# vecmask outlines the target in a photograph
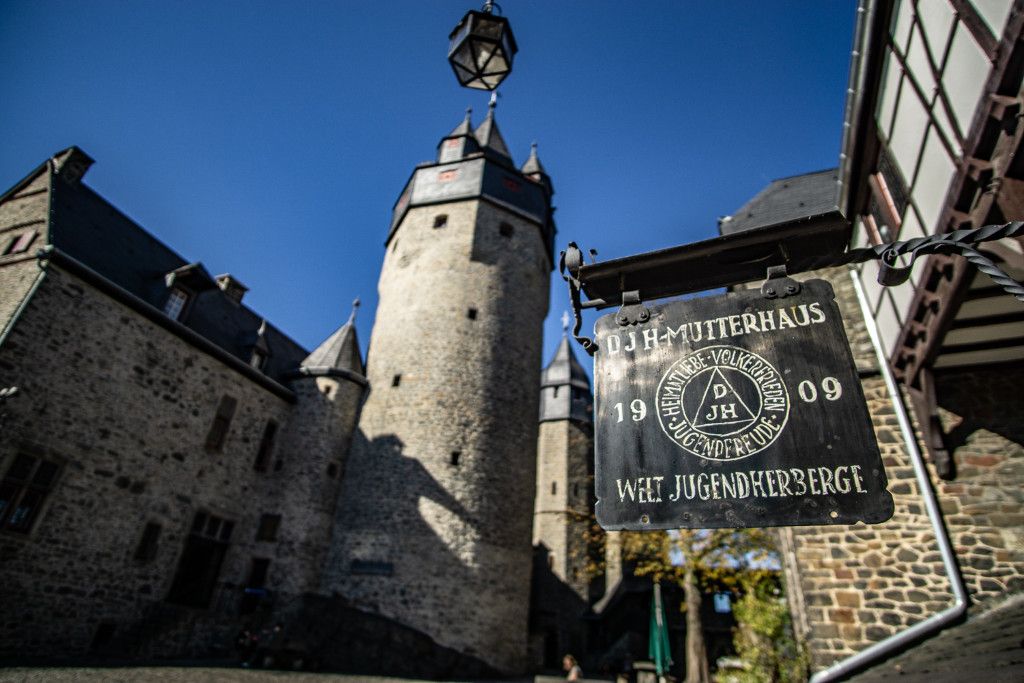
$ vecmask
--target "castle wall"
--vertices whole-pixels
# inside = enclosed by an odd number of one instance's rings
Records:
[[[364,395],[364,387],[348,379],[324,376],[299,379],[292,383],[298,399],[293,414],[282,430],[281,445],[290,460],[286,463],[287,475],[278,478],[282,523],[274,561],[283,568],[275,582],[277,589],[291,595],[318,591],[331,537],[341,483],[345,473],[348,454]]]
[[[568,586],[583,600],[587,600],[590,581],[586,571],[588,547],[587,535],[593,484],[588,472],[588,460],[593,457],[593,430],[571,420],[542,421],[538,440],[537,475],[533,537],[533,545],[542,545],[548,550],[548,565],[552,573]],[[560,391],[569,391],[570,386],[562,386]]]
[[[367,360],[370,390],[346,474],[333,551],[324,579],[324,592],[338,591],[359,608],[384,615],[426,633],[439,643],[507,671],[521,670],[525,659],[542,321],[547,311],[549,266],[538,227],[485,202],[467,201],[411,208],[389,244],[379,284],[380,300]],[[445,227],[433,227],[438,215],[448,215]],[[512,226],[512,235],[502,235],[501,222]]]
[[[301,454],[278,442],[269,471],[254,472],[254,461],[268,419],[286,427],[293,405],[55,265],[50,265],[43,281],[0,350],[0,385],[17,385],[21,392],[8,402],[0,448],[0,477],[7,473],[18,455],[60,466],[39,518],[27,535],[4,529],[0,534],[0,599],[5,617],[0,625],[0,657],[75,657],[93,650],[143,656],[215,654],[229,649],[239,625],[242,593],[254,557],[271,560],[266,586],[277,601],[285,601],[289,563],[303,563],[305,548],[255,538],[262,514],[282,514],[279,489],[294,473]],[[196,513],[202,511],[234,525],[229,534],[222,523],[212,535],[228,543],[208,609],[166,603]],[[206,448],[208,434],[223,395],[235,397],[237,405],[221,449]],[[287,536],[292,528],[316,525],[298,506],[288,506],[277,537]],[[135,557],[148,523],[160,524],[160,533],[150,558]],[[15,269],[38,268],[33,261],[0,270],[3,279]]]
[[[833,269],[824,273],[834,284],[850,338],[895,506],[894,518],[880,525],[797,527],[780,530],[787,575],[787,586],[796,624],[810,651],[813,670],[824,668],[952,605],[951,591],[887,389],[867,346],[860,312],[845,269]],[[988,604],[1024,587],[1024,550],[1020,541],[1024,525],[1019,484],[1024,466],[1018,415],[1020,402],[1011,391],[1024,379],[1022,369],[1002,367],[937,374],[939,402],[947,432],[962,424],[961,435],[952,445],[958,476],[952,481],[939,480],[932,467],[928,467],[972,601]]]
[[[45,244],[46,221],[48,213],[47,174],[40,174],[38,177],[0,204],[0,274],[0,335],[6,330],[21,303],[40,274],[35,259],[28,257]],[[37,233],[30,245],[20,253],[14,253],[15,243],[27,233]]]

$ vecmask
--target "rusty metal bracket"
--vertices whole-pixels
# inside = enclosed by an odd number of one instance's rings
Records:
[[[650,318],[650,310],[643,306],[638,290],[631,290],[622,292],[622,305],[616,315],[616,321],[621,326],[634,325],[638,323],[647,322]]]
[[[801,290],[801,286],[799,282],[787,276],[787,270],[785,265],[778,266],[770,266],[767,270],[766,280],[761,284],[761,292],[764,297],[769,299],[780,298],[797,295]]]
[[[559,273],[568,286],[573,313],[574,321],[572,331],[572,336],[590,356],[594,356],[597,349],[596,344],[591,338],[580,335],[582,324],[581,284],[578,278],[579,271],[583,264],[583,254],[575,242],[570,242],[565,250],[560,252],[559,263]]]

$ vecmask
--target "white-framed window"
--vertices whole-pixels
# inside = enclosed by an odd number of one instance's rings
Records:
[[[163,311],[167,316],[174,320],[178,320],[182,314],[188,301],[189,296],[187,292],[177,287],[171,289],[169,296],[164,306]]]

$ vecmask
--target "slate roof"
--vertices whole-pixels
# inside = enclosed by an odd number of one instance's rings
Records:
[[[530,156],[521,169],[521,172],[525,174],[538,174],[547,175],[545,170],[540,161],[538,156],[536,143],[531,143],[531,149]]]
[[[970,614],[965,622],[947,629],[935,636],[893,658],[850,679],[857,683],[879,683],[896,680],[902,683],[957,683],[968,680],[995,683],[1024,681],[1024,595],[1016,595],[986,612]]]
[[[730,216],[719,220],[719,230],[722,235],[726,235],[796,219],[827,213],[836,210],[839,190],[838,169],[829,169],[775,180]]]
[[[217,284],[201,264],[189,262],[137,224],[81,181],[84,170],[66,178],[63,169],[53,184],[52,207],[49,229],[49,242],[56,248],[160,311],[168,298],[168,275],[174,273],[174,278],[191,277],[193,283],[202,282],[181,323],[220,348],[244,362],[249,362],[254,344],[265,345],[268,355],[263,371],[268,377],[279,379],[298,368],[307,351],[248,307],[232,300]],[[59,168],[79,157],[92,162],[79,148],[72,147],[54,156]],[[45,163],[31,177],[45,171]]]
[[[572,349],[567,335],[563,337],[551,362],[541,373],[541,392],[540,421],[571,419],[581,422],[592,423],[592,405],[589,379],[583,367],[578,361]],[[557,388],[557,392],[551,389]]]
[[[467,109],[466,114],[462,122],[447,135],[446,138],[453,138],[465,136],[472,136],[473,132],[471,120],[472,114],[472,109]]]
[[[514,167],[511,155],[505,142],[498,128],[494,114],[495,108],[492,104],[485,119],[475,131],[475,136],[479,144],[485,153],[489,152],[501,158],[502,161]]]
[[[301,367],[313,373],[319,370],[343,370],[365,377],[365,370],[359,348],[353,312],[352,317],[321,344],[302,362]]]

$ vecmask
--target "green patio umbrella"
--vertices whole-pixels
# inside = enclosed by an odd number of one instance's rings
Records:
[[[654,582],[651,611],[648,656],[654,662],[658,676],[663,676],[668,670],[672,663],[668,632],[661,592],[660,583]]]

